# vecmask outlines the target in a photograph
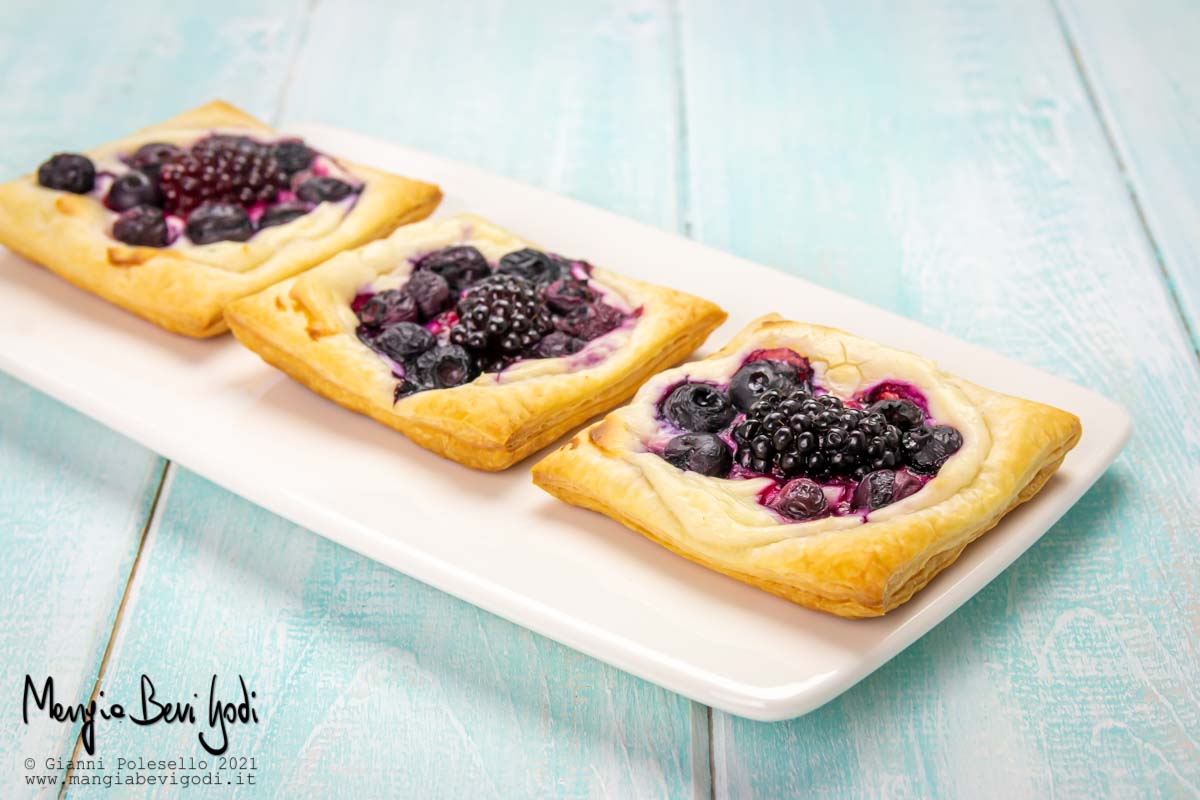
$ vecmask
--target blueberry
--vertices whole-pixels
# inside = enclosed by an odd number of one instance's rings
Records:
[[[562,273],[562,265],[548,254],[531,248],[526,248],[508,254],[502,257],[497,268],[498,272],[517,275],[539,285],[546,285],[558,279]]]
[[[253,235],[254,227],[246,211],[240,206],[229,203],[205,203],[197,208],[189,215],[186,226],[187,237],[195,244],[203,245],[221,241],[245,241]]]
[[[270,151],[278,167],[286,174],[290,175],[309,168],[314,160],[316,154],[301,141],[297,140],[283,140],[271,146]]]
[[[114,180],[110,188],[105,202],[110,209],[120,212],[141,205],[162,206],[162,197],[155,181],[143,172],[136,170],[130,170]]]
[[[432,334],[420,325],[410,322],[401,322],[389,327],[372,341],[373,347],[398,362],[402,362],[430,350],[436,343]]]
[[[306,206],[295,203],[281,203],[267,208],[258,221],[258,229],[262,229],[286,224],[306,214],[308,210]]]
[[[406,285],[406,290],[414,298],[423,319],[430,319],[438,315],[450,305],[451,293],[447,281],[440,275],[434,272],[425,270],[414,271]]]
[[[415,268],[419,270],[429,270],[443,277],[454,292],[459,292],[471,284],[489,275],[491,270],[484,256],[474,246],[452,246],[428,254],[415,261]]]
[[[95,182],[95,169],[91,160],[82,155],[70,153],[59,153],[39,166],[37,174],[39,184],[47,188],[81,194],[85,194],[93,189]]]
[[[184,152],[180,148],[174,145],[160,142],[152,142],[143,145],[137,149],[128,162],[133,168],[142,172],[153,179],[157,179],[162,165]]]
[[[134,246],[163,247],[167,245],[169,237],[168,227],[162,210],[149,206],[137,206],[122,213],[114,223],[112,233],[117,240]]]
[[[803,384],[797,366],[782,361],[770,360],[758,360],[744,364],[734,375],[730,382],[729,389],[730,396],[735,406],[742,411],[748,411],[764,392],[770,390],[779,392],[784,395],[789,394]]]
[[[715,433],[729,423],[735,415],[735,411],[726,395],[714,386],[708,384],[687,382],[680,385],[673,390],[662,403],[661,412],[664,417],[683,431]]]
[[[554,324],[557,329],[582,339],[590,341],[610,332],[621,325],[625,318],[624,313],[600,300],[574,309],[564,316],[555,319]]]
[[[354,192],[353,187],[338,179],[326,176],[312,177],[304,182],[297,191],[297,197],[301,200],[311,203],[332,202],[340,201]]]
[[[560,331],[554,331],[547,335],[538,342],[534,349],[534,354],[540,358],[551,358],[560,357],[576,353],[586,345],[585,341]]]
[[[358,309],[357,316],[364,326],[375,329],[389,327],[404,322],[417,322],[418,312],[415,300],[404,289],[393,289],[374,294]]]
[[[675,437],[668,442],[663,452],[663,458],[678,468],[708,476],[726,476],[732,467],[732,455],[728,446],[718,437],[710,433],[690,433]]]
[[[896,488],[896,473],[890,470],[877,470],[865,475],[854,492],[853,499],[853,505],[855,509],[869,511],[883,507],[893,502]]]
[[[422,384],[431,388],[448,388],[464,384],[474,379],[479,373],[478,368],[471,356],[461,347],[456,345],[444,345],[435,347],[419,356],[416,362],[416,375]]]
[[[947,460],[962,447],[962,436],[954,427],[943,425],[937,426],[925,426],[905,432],[901,439],[905,460],[913,471],[922,474],[935,474]]]
[[[868,412],[881,414],[886,421],[903,431],[919,427],[923,424],[925,417],[921,408],[911,401],[903,399],[887,399],[876,402],[869,407]]]
[[[589,287],[587,281],[579,280],[569,277],[564,277],[549,284],[545,290],[544,295],[547,304],[552,310],[561,314],[565,314],[588,304],[595,298],[595,294]]]
[[[895,473],[895,487],[892,502],[898,502],[915,493],[924,485],[924,481],[915,474],[906,470],[900,470]]]
[[[796,478],[785,484],[770,506],[783,515],[792,519],[801,520],[811,519],[821,515],[827,511],[828,507],[827,501],[820,485],[808,478]]]

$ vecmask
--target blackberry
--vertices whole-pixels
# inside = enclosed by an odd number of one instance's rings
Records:
[[[894,469],[901,464],[900,444],[901,432],[881,415],[846,406],[839,398],[828,394],[814,398],[805,385],[786,394],[771,389],[762,393],[732,433],[737,446],[737,461],[743,468],[765,474],[777,472],[786,477],[803,475],[819,480],[840,477],[860,478],[877,469]]]
[[[523,353],[529,351],[552,327],[552,318],[533,283],[515,275],[497,274],[477,282],[464,293],[457,306],[458,322],[450,331],[450,342],[463,346],[478,354],[492,357],[484,359],[494,366],[499,361],[515,360]]]
[[[272,202],[280,191],[289,188],[289,177],[277,164],[268,147],[245,137],[214,135],[198,141],[188,152],[178,154],[161,167],[159,181],[167,212],[185,217],[206,202],[228,203],[248,207],[255,204]]]
[[[119,212],[125,211],[139,205],[160,206],[162,201],[161,195],[155,182],[149,175],[137,170],[130,170],[114,180],[108,192],[105,203],[111,210]]]
[[[562,263],[555,257],[530,247],[504,255],[501,259],[497,268],[497,272],[516,275],[539,285],[547,285],[559,279],[563,272]]]
[[[488,276],[492,271],[481,252],[471,245],[448,247],[425,255],[414,262],[414,269],[419,270],[428,270],[437,274],[446,280],[453,292],[460,292],[471,284]]]
[[[662,402],[660,412],[665,419],[684,431],[704,433],[714,433],[728,425],[736,413],[727,395],[711,384],[686,382],[673,389]]]
[[[729,448],[723,440],[711,433],[689,433],[672,438],[667,444],[663,452],[663,459],[680,469],[708,476],[727,476],[732,465],[732,456]]]
[[[112,236],[122,242],[130,245],[152,247],[165,247],[169,242],[169,231],[163,213],[160,209],[148,206],[137,206],[122,213],[113,224]]]
[[[39,166],[37,173],[38,182],[42,187],[79,194],[85,194],[93,189],[95,182],[95,168],[93,162],[85,156],[71,153],[58,153]]]

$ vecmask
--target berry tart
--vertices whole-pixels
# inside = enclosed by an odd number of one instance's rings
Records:
[[[533,467],[534,482],[557,498],[607,515],[689,559],[801,605],[847,617],[878,616],[904,603],[1009,511],[1038,492],[1077,441],[1082,431],[1076,416],[1045,405],[997,393],[943,372],[928,360],[832,329],[769,316],[756,320],[713,356],[656,375],[643,386],[632,402],[579,434]]]
[[[0,185],[0,243],[80,286],[171,331],[197,337],[214,336],[228,330],[221,314],[227,304],[304,270],[342,250],[391,233],[397,226],[429,216],[441,199],[438,187],[363,167],[320,153],[296,138],[283,137],[246,113],[218,100],[84,154],[58,153],[42,163],[34,174]]]
[[[579,260],[544,251],[476,216],[459,215],[408,225],[388,237],[341,254],[313,270],[231,305],[225,313],[236,338],[264,359],[318,393],[396,429],[421,446],[475,469],[498,470],[512,465],[592,417],[628,399],[647,376],[689,355],[726,316],[718,306],[696,297],[638,281]]]

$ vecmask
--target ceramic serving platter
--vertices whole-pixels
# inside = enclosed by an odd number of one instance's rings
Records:
[[[546,247],[720,302],[730,318],[709,340],[712,350],[757,315],[773,310],[799,320],[828,324],[915,351],[982,385],[1063,407],[1082,418],[1084,437],[1037,498],[1011,514],[905,606],[878,620],[849,621],[804,609],[689,563],[601,516],[557,502],[530,484],[528,461],[500,474],[476,473],[423,451],[393,431],[318,397],[261,362],[228,336],[199,342],[166,333],[75,288],[5,250],[0,255],[0,368],[257,504],[384,564],[613,665],[713,707],[757,720],[779,720],[807,713],[840,694],[938,624],[1034,544],[1107,468],[1130,435],[1130,419],[1120,407],[1093,392],[840,294],[598,209],[476,169],[335,128],[307,124],[291,130],[333,153],[439,183],[446,196],[439,215],[470,209]]]

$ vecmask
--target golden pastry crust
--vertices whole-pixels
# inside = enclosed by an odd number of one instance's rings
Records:
[[[933,362],[828,328],[786,321],[772,314],[755,321],[710,358],[663,372],[646,383],[631,403],[584,430],[533,467],[533,483],[566,502],[603,513],[686,558],[804,606],[847,617],[879,616],[907,601],[955,559],[969,543],[996,525],[1006,513],[1038,492],[1081,436],[1079,418],[1056,408],[994,392],[938,370]],[[804,523],[785,523],[755,500],[766,480],[724,480],[681,471],[648,450],[646,442],[654,438],[653,412],[665,390],[685,377],[716,380],[729,377],[754,349],[788,347],[809,357],[823,384],[842,397],[887,378],[910,381],[926,394],[934,417],[960,429],[965,444],[930,482],[912,496],[871,513],[865,522],[858,516],[828,517]]]
[[[200,246],[181,241],[167,248],[132,247],[116,240],[109,234],[116,215],[93,197],[41,188],[33,174],[0,185],[0,243],[79,286],[169,330],[194,337],[210,337],[228,330],[222,314],[225,305],[320,263],[340,251],[386,235],[400,225],[427,217],[442,198],[438,187],[337,159],[336,164],[366,185],[350,212],[326,203],[296,221],[260,232],[246,242],[222,242]],[[272,137],[277,134],[268,126],[225,102],[215,101],[85,153],[100,165],[151,141],[186,144],[214,132]]]
[[[349,305],[360,288],[371,283],[378,290],[400,285],[412,270],[409,258],[454,244],[471,243],[493,262],[502,254],[533,245],[475,216],[459,215],[410,225],[383,239],[341,254],[313,270],[231,305],[225,313],[236,338],[266,361],[323,396],[400,431],[422,447],[478,470],[501,470],[517,462],[591,418],[629,398],[646,377],[692,352],[725,318],[725,312],[708,301],[594,267],[592,281],[629,309],[641,309],[636,322],[595,340],[576,356],[520,362],[499,374],[486,374],[461,387],[420,392],[393,402],[396,380],[387,364],[355,337],[357,320]]]

